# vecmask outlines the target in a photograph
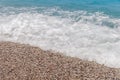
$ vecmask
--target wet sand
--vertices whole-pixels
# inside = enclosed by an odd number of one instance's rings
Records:
[[[92,62],[83,60],[76,58],[66,56],[62,55],[57,52],[45,51],[37,47],[34,47],[26,44],[22,44],[10,42],[0,42],[0,80],[120,80],[120,69],[110,68],[100,64],[95,63],[97,62]]]

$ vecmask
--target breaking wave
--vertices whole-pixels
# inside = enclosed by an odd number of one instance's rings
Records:
[[[62,9],[56,7],[54,8],[43,8],[45,7],[37,8],[39,7],[31,8],[15,8],[11,7],[3,8],[1,6],[0,17],[0,40],[3,41],[12,41],[24,43],[28,43],[32,45],[38,46],[46,50],[53,50],[61,52],[68,56],[77,57],[79,58],[97,62],[101,64],[105,64],[106,66],[115,67],[120,67],[120,19],[114,18],[108,16],[103,13],[99,12],[90,13],[86,11],[68,11],[60,10]]]

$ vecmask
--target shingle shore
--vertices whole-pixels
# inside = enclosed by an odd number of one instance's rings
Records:
[[[0,42],[0,80],[120,80],[120,69],[110,68],[107,67],[103,65],[98,64],[94,62],[86,61],[76,58],[68,57],[60,54],[56,52],[57,53],[54,53],[50,51],[45,51],[37,47],[34,47],[29,45],[16,43],[10,42]]]

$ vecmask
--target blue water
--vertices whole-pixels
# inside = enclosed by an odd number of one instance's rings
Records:
[[[120,17],[120,0],[0,0],[0,5],[2,6],[6,6],[21,7],[58,7],[64,10],[84,10],[92,12],[102,12],[111,16],[118,17]]]

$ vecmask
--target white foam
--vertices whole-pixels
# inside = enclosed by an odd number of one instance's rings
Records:
[[[92,13],[88,13],[84,11],[68,12],[70,11],[56,11],[60,14],[56,16],[51,15],[56,9],[53,10],[48,10],[52,12],[36,13],[27,12],[15,14],[7,15],[0,15],[0,40],[13,41],[18,42],[27,43],[41,47],[41,48],[49,50],[50,49],[62,52],[64,52],[64,54],[69,56],[76,57],[93,61],[91,60],[96,61],[101,64],[105,64],[106,66],[113,67],[120,67],[120,20],[111,18],[110,17],[98,12],[93,14]],[[111,26],[114,27],[114,26],[117,28],[110,28]]]

